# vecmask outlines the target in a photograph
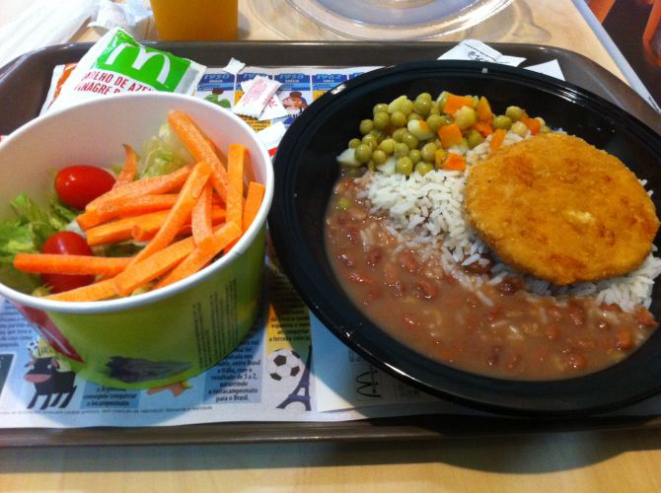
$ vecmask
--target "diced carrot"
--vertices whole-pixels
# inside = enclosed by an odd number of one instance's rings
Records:
[[[165,220],[165,215],[160,224],[148,223],[139,223],[134,225],[131,230],[131,237],[136,241],[150,241],[158,231]],[[215,226],[226,222],[226,213],[225,209],[217,205],[213,205],[211,211],[211,221],[213,226]],[[192,235],[192,230],[191,221],[189,221],[181,227],[176,236],[188,236]]]
[[[100,204],[112,199],[116,199],[120,197],[128,197],[167,193],[180,187],[185,182],[192,170],[192,166],[185,166],[174,172],[161,176],[144,178],[112,189],[105,194],[95,199],[86,206],[87,211],[97,208]]]
[[[464,106],[468,106],[473,109],[475,102],[472,96],[459,96],[450,94],[447,99],[443,111],[446,114],[453,114],[457,111]]]
[[[147,213],[167,210],[174,206],[179,194],[162,194],[160,195],[149,195],[133,197],[129,200],[122,198],[111,199],[102,203],[96,208],[85,212],[77,216],[76,220],[81,228],[85,230],[119,217],[147,214]]]
[[[115,289],[115,293],[121,296],[125,296],[168,272],[191,253],[195,247],[194,239],[189,237],[174,243],[154,253],[148,257],[135,263],[128,267],[120,274],[112,279]]]
[[[482,122],[491,122],[493,115],[489,101],[483,95],[479,100],[476,109],[478,120]]]
[[[113,188],[116,188],[122,185],[127,184],[134,181],[138,171],[138,159],[136,154],[134,150],[128,145],[124,145],[126,156],[125,164],[122,170],[117,178],[116,182]]]
[[[161,227],[153,238],[133,259],[131,265],[134,265],[166,247],[173,241],[181,228],[191,217],[192,210],[203,191],[211,173],[211,165],[203,160],[196,165],[183,186],[176,204],[167,212],[167,216]]]
[[[244,207],[242,228],[244,233],[250,227],[261,206],[265,192],[265,187],[263,184],[253,181],[251,181],[248,187],[247,196]]]
[[[441,126],[438,131],[438,135],[444,148],[448,148],[452,146],[460,144],[462,142],[463,136],[459,127],[456,123],[452,123],[452,124]]]
[[[128,257],[115,257],[111,258],[80,255],[56,254],[35,254],[19,253],[14,258],[13,263],[14,267],[24,272],[43,274],[90,275],[108,275],[113,276],[124,270],[132,259]]]
[[[205,238],[198,244],[193,252],[156,285],[156,289],[163,287],[195,274],[206,265],[227,246],[241,236],[241,229],[235,222],[229,222],[221,227],[214,233],[210,236]]]
[[[43,299],[55,301],[82,302],[89,302],[109,299],[116,295],[114,280],[113,278],[71,290],[56,294],[47,296]]]
[[[528,128],[531,132],[532,135],[535,135],[539,133],[541,129],[541,123],[537,120],[533,118],[530,118],[528,115],[524,114],[521,118],[521,120]]]
[[[491,123],[489,122],[479,121],[475,123],[473,127],[484,137],[486,137],[492,133],[493,133],[493,129]]]
[[[450,152],[447,157],[443,163],[442,168],[449,171],[464,171],[466,168],[466,162],[464,157],[458,154]]]
[[[491,151],[495,151],[499,149],[506,135],[506,130],[502,129],[497,129],[493,134],[490,143],[490,147]]]
[[[193,235],[196,245],[198,245],[206,238],[213,234],[212,225],[212,194],[213,190],[210,182],[208,182],[193,209],[191,222]]]
[[[192,155],[199,161],[205,161],[211,165],[213,172],[211,180],[215,190],[221,199],[226,200],[227,186],[227,172],[223,164],[218,156],[203,134],[186,113],[182,111],[175,110],[168,113],[168,122],[170,126]]]

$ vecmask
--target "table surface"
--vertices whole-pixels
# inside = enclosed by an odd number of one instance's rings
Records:
[[[0,490],[137,491],[207,491],[213,489],[244,489],[264,491],[288,491],[312,488],[316,491],[400,491],[433,489],[439,491],[661,491],[661,435],[653,431],[619,431],[615,432],[558,433],[516,437],[467,438],[429,442],[268,444],[264,445],[204,446],[57,448],[0,450]],[[488,42],[512,42],[545,44],[580,52],[622,78],[622,74],[570,0],[516,0],[502,12],[478,26],[437,39],[447,41],[475,38]],[[283,0],[264,0],[270,11],[266,14],[277,26],[283,17],[290,21],[286,34],[293,40],[338,39],[294,12]],[[240,36],[246,40],[282,39],[276,31],[264,24],[251,8],[257,1],[240,0]],[[0,0],[0,27],[15,17],[34,0]],[[74,37],[74,42],[98,39],[98,32],[84,26]]]

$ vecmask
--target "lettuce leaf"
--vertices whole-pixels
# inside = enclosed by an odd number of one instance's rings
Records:
[[[43,244],[51,234],[65,229],[70,222],[75,218],[76,212],[63,205],[55,196],[51,200],[49,208],[45,209],[24,194],[20,194],[10,204],[17,218],[10,220],[0,221],[0,278],[4,284],[28,294],[41,285],[40,277],[21,272],[15,269],[12,264],[15,255],[19,253],[35,253],[41,251]]]
[[[193,163],[194,160],[184,145],[172,130],[169,125],[166,124],[161,126],[158,136],[150,138],[144,145],[142,157],[139,163],[139,178],[154,176],[159,176],[173,172],[187,164]]]

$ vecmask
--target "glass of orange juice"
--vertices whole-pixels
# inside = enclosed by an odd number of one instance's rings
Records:
[[[232,40],[237,38],[238,30],[238,0],[151,0],[155,23],[161,40]]]

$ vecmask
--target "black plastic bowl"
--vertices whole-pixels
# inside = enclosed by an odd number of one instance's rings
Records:
[[[275,160],[275,197],[269,221],[276,251],[295,287],[318,318],[342,341],[372,362],[397,377],[439,396],[473,406],[494,411],[550,416],[600,412],[639,401],[661,390],[661,330],[656,331],[644,345],[622,362],[599,372],[576,378],[552,381],[525,381],[490,378],[455,369],[421,355],[394,339],[369,320],[345,293],[333,274],[324,245],[324,216],[333,185],[338,177],[336,157],[356,134],[360,120],[370,117],[375,103],[389,101],[403,94],[413,97],[422,92],[437,94],[444,89],[454,93],[485,95],[498,112],[513,104],[526,108],[530,114],[542,116],[552,127],[559,127],[617,156],[640,177],[648,180],[648,188],[657,190],[654,199],[657,210],[661,210],[661,138],[645,125],[607,101],[573,85],[523,70],[477,62],[423,62],[400,65],[371,72],[341,85],[316,101],[296,120],[283,139]],[[661,321],[660,286],[656,283],[651,311]]]

